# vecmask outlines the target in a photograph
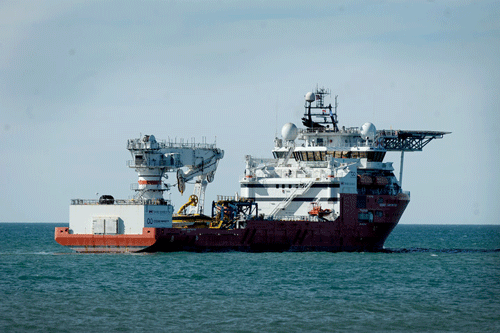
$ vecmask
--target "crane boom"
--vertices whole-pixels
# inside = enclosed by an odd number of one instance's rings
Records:
[[[128,140],[127,148],[131,153],[133,160],[128,162],[129,167],[134,168],[138,174],[138,186],[134,188],[137,192],[136,197],[144,199],[163,200],[163,192],[169,189],[169,185],[163,183],[163,179],[168,179],[166,173],[171,172],[176,172],[177,178],[177,187],[182,194],[185,189],[185,183],[196,178],[194,193],[199,199],[196,205],[191,205],[189,210],[199,214],[203,212],[205,190],[208,183],[213,181],[219,160],[223,158],[224,154],[223,150],[217,148],[215,144],[197,143],[158,142],[153,135],[145,135],[141,138]]]

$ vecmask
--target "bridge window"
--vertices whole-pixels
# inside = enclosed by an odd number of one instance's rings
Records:
[[[322,152],[318,151],[314,153],[314,160],[317,161],[321,161],[323,160],[323,156]]]
[[[384,158],[386,153],[384,152],[368,152],[367,158],[369,162],[382,162]]]
[[[320,152],[323,154],[322,156],[324,159],[325,155],[331,156],[335,158],[353,158],[352,155],[353,154],[349,151],[329,151],[327,152]]]
[[[367,158],[368,153],[366,152],[360,151],[362,152],[358,151],[354,151],[352,152],[351,153],[351,158]]]
[[[273,152],[274,158],[285,158],[286,156],[286,152]]]
[[[325,161],[325,157],[328,155],[333,156],[333,152],[317,151],[308,151],[306,152],[295,152],[294,154],[295,160],[300,161]]]

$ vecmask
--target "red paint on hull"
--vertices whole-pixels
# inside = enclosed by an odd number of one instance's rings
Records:
[[[157,228],[143,228],[143,234],[139,235],[105,235],[83,234],[70,234],[68,227],[57,227],[55,230],[55,238],[56,242],[62,245],[70,247],[74,249],[78,252],[86,252],[90,253],[105,252],[139,252],[155,244],[157,239],[156,236]]]
[[[340,217],[333,221],[297,221],[249,220],[245,229],[238,229],[228,230],[201,228],[194,229],[166,228],[143,228],[143,235],[89,235],[69,234],[69,228],[55,228],[55,238],[58,243],[72,248],[79,252],[159,252],[192,251],[200,252],[207,251],[242,251],[253,252],[276,251],[378,251],[383,249],[383,244],[390,233],[397,224],[409,201],[408,197],[404,195],[396,197],[380,195],[362,197],[363,201],[360,206],[360,197],[355,194],[344,194],[340,196],[341,207]],[[382,212],[375,215],[372,222],[362,224],[358,219],[358,212]]]

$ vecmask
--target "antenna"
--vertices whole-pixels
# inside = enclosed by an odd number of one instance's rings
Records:
[[[332,110],[332,105],[325,106],[324,101],[325,95],[331,95],[330,89],[320,88],[317,85],[315,92],[308,92],[305,97],[306,102],[304,116],[302,119],[302,124],[309,128],[319,129],[329,131],[330,122],[333,127],[333,132],[338,132],[338,125],[336,110],[337,112],[337,101],[335,105],[335,114]],[[314,106],[311,105],[315,102]],[[330,120],[329,120],[328,116],[330,116]],[[313,121],[313,117],[316,119]]]
[[[278,135],[278,100],[276,100],[275,115],[275,136],[277,139]]]

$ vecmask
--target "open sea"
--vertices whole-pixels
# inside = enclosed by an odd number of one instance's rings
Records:
[[[54,242],[54,227],[68,225],[63,223],[0,223],[0,332],[153,332],[157,331],[188,332],[500,332],[500,226],[468,225],[398,225],[385,244],[391,253],[187,253],[127,254],[76,254]]]

